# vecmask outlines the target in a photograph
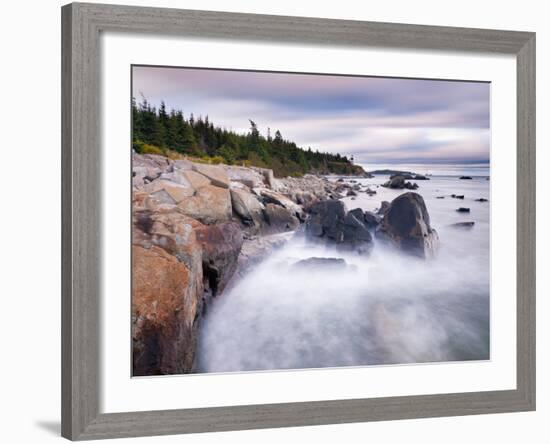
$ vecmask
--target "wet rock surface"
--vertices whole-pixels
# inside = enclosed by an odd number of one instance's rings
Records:
[[[365,222],[363,211],[359,209],[346,212],[345,204],[341,201],[322,201],[313,206],[310,211],[310,216],[306,223],[305,230],[306,235],[309,239],[318,240],[322,240],[335,245],[341,248],[349,249],[361,254],[368,253],[372,247],[372,237]]]
[[[430,218],[423,198],[419,194],[410,192],[401,195],[394,199],[385,213],[382,221],[376,232],[377,238],[387,241],[403,251],[422,258],[431,257],[435,255],[439,242],[438,234],[430,225]]]

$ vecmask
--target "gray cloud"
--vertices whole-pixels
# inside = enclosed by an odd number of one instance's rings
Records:
[[[186,114],[207,115],[217,124],[241,132],[247,131],[249,118],[255,120],[263,131],[279,129],[285,137],[304,147],[345,154],[354,154],[359,162],[436,162],[447,161],[457,163],[484,162],[489,158],[490,136],[490,87],[489,83],[427,80],[273,73],[145,67],[133,67],[133,94],[139,101],[140,93],[157,106],[163,99],[169,108],[180,109]]]

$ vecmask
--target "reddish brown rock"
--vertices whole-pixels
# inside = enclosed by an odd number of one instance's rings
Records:
[[[203,225],[197,221],[180,213],[177,208],[154,211],[143,210],[134,211],[133,216],[134,229],[133,234],[133,244],[142,246],[149,249],[154,245],[163,249],[168,253],[174,256],[181,262],[185,264],[190,271],[192,276],[189,282],[190,291],[199,295],[203,293],[202,248],[196,237],[195,230]]]
[[[187,373],[192,370],[195,357],[196,336],[193,332],[193,322],[198,313],[199,303],[189,284],[191,276],[188,268],[175,257],[155,245],[148,249],[138,245],[133,247],[132,304],[133,376],[146,375]],[[192,315],[190,320],[185,314]]]
[[[221,292],[234,273],[243,240],[240,226],[233,222],[207,226],[181,213],[178,208],[163,208],[153,211],[141,207],[133,212],[133,327],[134,375],[173,374],[190,372],[194,369],[200,321],[212,296]]]
[[[209,226],[202,226],[196,230],[196,235],[203,248],[203,269],[205,289],[209,291],[212,296],[215,296],[223,290],[236,270],[238,258],[243,242],[243,235],[239,225],[233,222],[228,222]]]
[[[230,180],[226,170],[223,165],[213,165],[197,163],[193,163],[193,170],[201,174],[210,180],[213,185],[224,188],[229,188]]]
[[[231,198],[229,190],[211,185],[206,185],[197,190],[196,195],[185,199],[178,204],[181,212],[206,224],[212,224],[220,222],[230,221],[232,213]]]

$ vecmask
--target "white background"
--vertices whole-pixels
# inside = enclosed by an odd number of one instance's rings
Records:
[[[102,39],[102,157],[104,161],[103,182],[103,241],[102,342],[102,380],[101,412],[114,412],[290,402],[512,389],[516,388],[516,354],[515,343],[516,295],[515,218],[508,216],[515,213],[516,128],[516,66],[514,57],[371,49],[352,49],[238,42],[228,42],[107,34]],[[156,378],[129,378],[130,346],[130,290],[131,274],[128,184],[127,176],[120,172],[130,170],[130,152],[120,148],[128,145],[131,128],[128,107],[130,85],[129,66],[137,62],[149,65],[178,65],[308,72],[362,74],[385,76],[402,76],[491,81],[491,154],[491,188],[499,192],[491,194],[491,218],[497,222],[491,229],[491,291],[494,296],[491,300],[491,362],[457,362],[428,365],[379,366],[330,369],[185,376]]]
[[[9,3],[2,8],[2,68],[0,75],[2,89],[1,126],[3,201],[0,229],[3,235],[1,276],[2,318],[0,323],[2,346],[0,372],[3,442],[45,442],[59,440],[60,284],[60,35],[59,2],[50,0]],[[543,172],[550,159],[546,148],[550,141],[544,122],[549,118],[547,78],[550,78],[548,17],[542,2],[525,0],[518,6],[496,1],[479,2],[466,0],[444,5],[439,1],[414,1],[361,2],[341,0],[337,2],[296,2],[280,0],[276,2],[203,0],[189,1],[125,2],[133,4],[369,20],[537,31],[538,127],[537,131],[539,176],[538,201],[538,275],[538,412],[317,427],[239,432],[186,436],[143,438],[129,441],[152,443],[186,442],[190,443],[323,442],[345,441],[362,443],[366,441],[447,443],[480,442],[547,442],[550,406],[548,342],[550,328],[546,318],[550,307],[546,297],[549,289],[548,274],[544,275],[545,248],[549,246],[548,233],[543,230],[549,212],[544,195],[547,187]]]

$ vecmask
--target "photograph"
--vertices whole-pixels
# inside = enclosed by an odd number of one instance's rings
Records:
[[[132,377],[146,376],[291,370],[482,361],[491,360],[491,218],[491,83],[486,81],[358,76],[334,74],[232,70],[191,67],[132,65],[128,105],[131,110],[131,150],[132,304]]]

